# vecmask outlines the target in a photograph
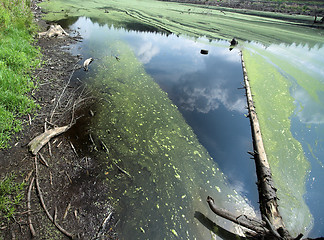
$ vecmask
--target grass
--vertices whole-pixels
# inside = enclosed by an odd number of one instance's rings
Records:
[[[33,41],[32,34],[37,30],[33,21],[33,16],[29,7],[29,0],[0,0],[0,89],[0,149],[8,148],[8,143],[14,133],[22,129],[22,122],[19,118],[31,112],[36,106],[34,102],[26,94],[34,88],[34,83],[31,77],[31,70],[40,64],[39,55],[39,51],[36,47],[32,45]]]
[[[16,180],[16,176],[12,174],[11,174],[0,181],[0,221],[3,225],[6,221],[9,222],[12,217],[14,217],[15,212],[17,207],[20,203],[23,198],[24,194],[24,190],[25,184],[24,182],[20,183],[16,183],[15,180]]]

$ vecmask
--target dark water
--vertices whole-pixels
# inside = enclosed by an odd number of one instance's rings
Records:
[[[78,53],[82,53],[85,59],[99,53],[100,45],[106,43],[105,36],[112,35],[121,39],[129,44],[138,58],[144,65],[145,69],[168,95],[177,106],[189,125],[193,128],[200,141],[220,167],[236,190],[246,196],[257,209],[258,194],[256,187],[256,177],[254,163],[246,152],[252,150],[252,145],[249,121],[245,116],[247,112],[245,108],[246,104],[245,91],[238,88],[242,88],[243,80],[240,58],[238,50],[229,51],[227,41],[216,41],[211,43],[206,39],[189,39],[172,35],[167,36],[159,33],[151,32],[129,31],[130,30],[109,28],[105,26],[101,27],[82,17],[71,28],[78,29],[85,40],[76,48]],[[208,49],[209,53],[205,56],[200,53],[200,49]],[[111,55],[118,55],[116,50],[112,50]],[[92,47],[96,44],[96,49]]]
[[[199,141],[207,150],[213,160],[224,174],[226,179],[237,192],[258,209],[256,179],[254,163],[246,152],[252,150],[252,143],[250,131],[249,120],[243,115],[247,113],[245,108],[246,102],[243,90],[239,89],[243,79],[239,53],[236,49],[229,51],[227,42],[223,41],[210,42],[204,39],[191,39],[152,32],[129,31],[124,29],[116,29],[98,25],[85,18],[80,18],[74,23],[69,28],[79,30],[84,40],[72,47],[71,51],[75,54],[82,54],[83,59],[91,57],[95,58],[94,62],[89,66],[89,72],[79,71],[75,72],[74,79],[78,78],[90,85],[98,70],[101,60],[108,55],[119,60],[120,49],[108,48],[110,42],[121,41],[129,45],[138,59],[144,66],[146,72],[151,75],[172,101],[178,108],[187,123],[191,126]],[[121,231],[128,229],[126,221],[121,223]],[[209,50],[208,54],[203,56],[200,52],[201,48]],[[122,236],[129,237],[131,233],[123,233]],[[152,230],[158,226],[151,226]]]

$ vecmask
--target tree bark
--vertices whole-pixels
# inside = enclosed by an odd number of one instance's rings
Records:
[[[280,229],[281,233],[285,228],[285,226],[279,211],[277,202],[278,198],[276,194],[277,189],[274,186],[271,172],[264,147],[259,123],[255,109],[250,86],[244,61],[242,51],[241,53],[241,57],[244,80],[245,88],[246,92],[249,115],[253,140],[254,154],[254,158],[255,162],[258,181],[257,183],[258,187],[260,208],[261,213],[262,217],[266,216],[277,231]],[[285,230],[282,237],[289,235]]]

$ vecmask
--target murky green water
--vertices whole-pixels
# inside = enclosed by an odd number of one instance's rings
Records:
[[[95,136],[105,142],[109,149],[109,156],[103,152],[97,159],[106,159],[100,172],[103,178],[116,189],[112,196],[120,198],[118,211],[121,218],[119,226],[124,238],[149,239],[159,238],[209,239],[212,234],[193,217],[193,211],[199,211],[216,221],[214,215],[206,208],[205,199],[208,194],[213,195],[221,205],[229,209],[247,207],[245,196],[255,205],[256,193],[251,190],[254,183],[254,167],[246,159],[245,152],[251,148],[245,122],[239,118],[243,117],[242,98],[233,88],[241,87],[228,83],[228,78],[241,78],[241,73],[237,75],[225,66],[232,66],[235,70],[240,60],[235,53],[228,55],[225,42],[212,40],[218,38],[229,39],[236,36],[244,47],[248,71],[253,90],[269,159],[280,199],[280,209],[289,230],[294,234],[310,232],[310,237],[318,237],[324,234],[321,200],[323,196],[323,80],[323,30],[308,26],[313,20],[309,17],[301,17],[265,13],[258,15],[214,7],[172,3],[148,0],[111,2],[95,1],[56,0],[43,4],[52,9],[47,19],[57,20],[74,16],[72,23],[80,16],[89,16],[97,24],[92,25],[88,19],[74,24],[75,29],[79,26],[84,40],[73,52],[83,54],[84,58],[93,57],[97,58],[90,66],[89,73],[76,72],[75,76],[91,84],[101,100],[91,130]],[[169,32],[194,36],[207,36],[211,43],[201,39],[191,40],[176,37]],[[206,57],[199,54],[200,48],[207,48],[211,51]],[[123,168],[131,177],[118,171],[115,164]],[[154,30],[163,31],[165,35],[153,34]],[[141,32],[119,30],[120,27]],[[216,128],[209,128],[215,122]],[[143,33],[148,29],[152,33]],[[217,80],[212,78],[216,74]]]
[[[242,78],[240,58],[237,50],[229,51],[227,42],[222,41],[211,43],[203,39],[197,40],[168,36],[156,33],[128,31],[100,26],[85,18],[81,18],[70,27],[77,30],[83,35],[83,41],[72,48],[71,52],[83,54],[84,58],[95,57],[94,61],[89,67],[89,72],[79,71],[73,76],[88,84],[98,99],[98,105],[89,130],[96,142],[103,141],[110,153],[102,151],[95,154],[96,158],[101,164],[98,179],[102,179],[113,188],[111,196],[117,200],[116,210],[120,221],[118,225],[120,236],[125,239],[210,239],[213,234],[195,216],[199,212],[229,230],[236,231],[233,225],[215,216],[209,209],[206,200],[208,195],[213,196],[219,206],[235,212],[239,215],[243,212],[256,215],[248,203],[247,196],[256,206],[257,198],[253,163],[246,152],[252,149],[250,132],[248,121],[244,116],[245,111],[245,101],[244,92],[239,89]],[[201,48],[209,48],[209,55],[200,54]],[[228,181],[219,166],[229,175]],[[210,154],[202,144],[210,150]],[[118,171],[119,166],[124,172]]]

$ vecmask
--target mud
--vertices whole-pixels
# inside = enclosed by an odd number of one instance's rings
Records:
[[[24,130],[12,137],[11,148],[0,151],[0,178],[15,172],[18,182],[26,181],[25,194],[14,218],[4,226],[0,233],[0,239],[31,239],[31,235],[27,221],[27,196],[28,186],[35,171],[35,157],[28,152],[27,145],[31,139],[44,131],[44,126],[53,127],[52,124],[46,123],[45,119],[57,126],[62,126],[70,123],[72,119],[75,123],[69,131],[51,140],[50,145],[45,145],[40,151],[49,166],[47,167],[40,162],[38,157],[38,167],[39,171],[38,178],[46,206],[50,213],[54,214],[55,207],[57,207],[57,222],[66,230],[71,233],[79,239],[118,239],[114,229],[116,222],[114,214],[110,215],[110,220],[103,230],[103,221],[113,212],[112,203],[108,200],[110,189],[97,179],[96,172],[97,164],[91,153],[90,140],[86,139],[87,126],[91,120],[91,116],[88,111],[95,108],[94,100],[82,82],[69,82],[71,75],[76,71],[83,71],[78,67],[82,56],[73,56],[66,51],[72,43],[83,40],[76,33],[72,34],[78,37],[48,38],[42,38],[36,39],[35,44],[41,48],[43,65],[33,73],[33,77],[37,83],[37,88],[29,94],[41,108],[24,119]],[[46,215],[41,205],[35,187],[33,187],[31,197],[31,220],[37,235],[32,239],[69,239],[56,228]],[[37,1],[34,1],[31,8],[35,16],[35,20],[40,27],[39,32],[46,31],[50,23],[46,23],[41,19],[42,14]],[[55,114],[50,118],[55,107]],[[80,146],[80,136],[83,142]],[[76,151],[72,149],[71,142]]]

